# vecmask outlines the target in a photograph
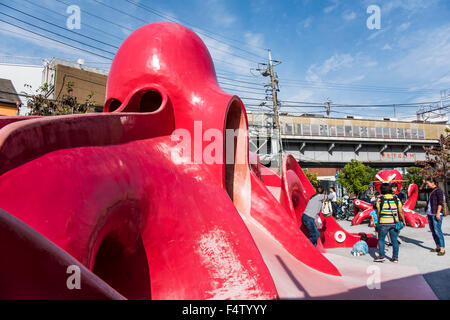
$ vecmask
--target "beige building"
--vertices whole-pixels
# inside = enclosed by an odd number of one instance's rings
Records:
[[[43,83],[47,83],[48,87],[49,87],[48,98],[57,99],[67,93],[67,87],[68,83],[73,83],[73,90],[72,95],[74,95],[80,103],[84,102],[88,98],[90,94],[93,94],[93,100],[98,108],[102,107],[104,103],[106,90],[106,85],[108,73],[107,71],[84,65],[84,63],[77,63],[55,58],[54,58],[44,67],[43,74]]]

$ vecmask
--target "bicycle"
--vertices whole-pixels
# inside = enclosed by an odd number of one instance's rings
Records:
[[[355,199],[351,199],[347,196],[344,196],[335,213],[335,218],[339,220],[348,220],[350,216],[354,214],[353,211],[353,200]]]

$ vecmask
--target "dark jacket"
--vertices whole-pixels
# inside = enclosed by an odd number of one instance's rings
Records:
[[[427,209],[430,202],[431,206],[431,213],[436,216],[438,204],[439,205],[443,206],[444,201],[443,200],[443,191],[438,187],[437,187],[431,191],[430,196],[427,203]],[[441,213],[443,213],[443,209],[442,208]]]

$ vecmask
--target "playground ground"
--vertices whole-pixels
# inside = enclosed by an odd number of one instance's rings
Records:
[[[426,228],[416,229],[408,227],[403,229],[400,234],[399,239],[401,243],[399,255],[399,265],[416,267],[439,299],[450,300],[450,251],[443,256],[439,256],[435,253],[430,252],[435,246],[431,233],[427,224]],[[378,251],[376,248],[369,248],[369,254],[364,256],[354,257],[350,254],[350,248],[338,248],[336,249],[328,249],[327,251],[334,254],[352,258],[358,260],[362,260],[374,264],[373,260]],[[357,232],[374,233],[374,228],[369,227],[368,220],[364,221],[361,225],[352,226],[350,221],[337,221],[346,230],[350,232]],[[447,248],[450,244],[450,217],[445,217],[443,223],[443,231]],[[387,247],[386,254],[388,258],[392,257],[392,247]],[[393,264],[388,259],[382,264]]]

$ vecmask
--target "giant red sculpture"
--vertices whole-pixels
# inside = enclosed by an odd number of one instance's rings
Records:
[[[355,282],[345,285],[339,269],[324,253],[327,248],[352,246],[360,237],[343,230],[331,217],[325,218],[319,247],[314,247],[301,230],[301,213],[314,190],[291,155],[285,158],[281,178],[260,164],[256,155],[249,156],[245,107],[239,97],[224,92],[217,83],[213,62],[205,45],[193,31],[174,23],[154,23],[140,28],[128,37],[117,52],[108,79],[104,113],[35,118],[4,118],[0,123],[0,247],[9,259],[0,263],[0,298],[95,299],[270,299],[288,296],[293,289],[287,281],[294,275],[307,277],[302,284],[312,291],[320,291],[321,296],[347,291]],[[82,274],[81,290],[67,288],[68,266],[78,266]],[[235,133],[232,138],[215,141],[218,132],[225,136],[227,132]],[[216,161],[205,161],[203,155],[210,155]],[[297,267],[287,273],[289,264]],[[364,286],[365,274],[359,283]],[[316,280],[308,286],[310,279]]]

